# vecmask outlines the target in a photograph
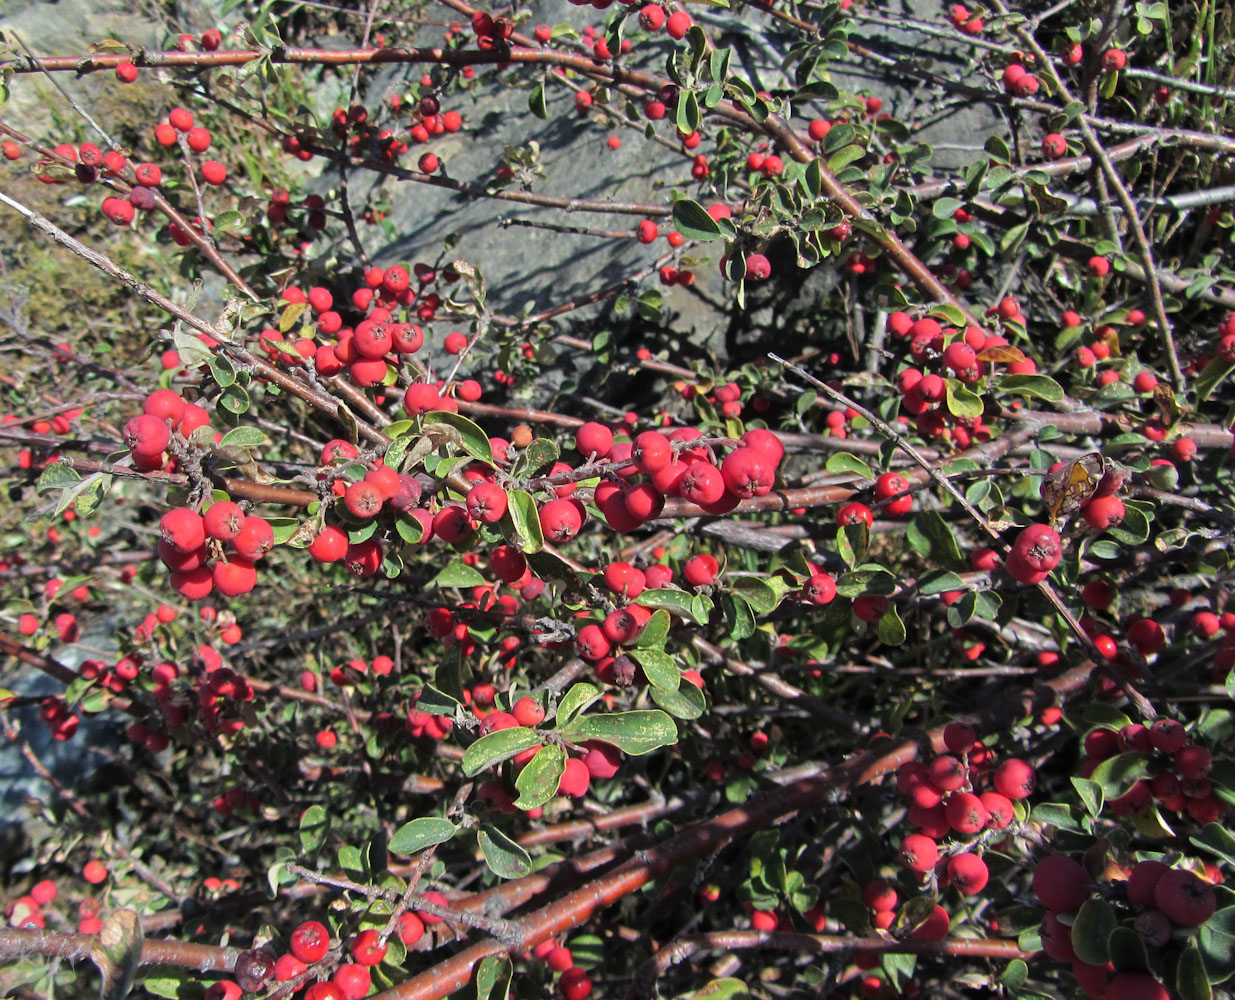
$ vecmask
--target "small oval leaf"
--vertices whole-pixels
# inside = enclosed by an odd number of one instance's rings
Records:
[[[488,825],[483,825],[478,834],[478,841],[488,867],[499,877],[507,879],[522,878],[531,872],[531,858],[526,850],[499,829]]]
[[[452,823],[444,819],[432,817],[423,817],[411,821],[400,827],[391,838],[388,848],[391,853],[403,855],[411,855],[432,846],[448,841],[454,836],[456,829]]]
[[[464,754],[462,763],[464,772],[467,777],[472,777],[484,770],[542,742],[541,736],[528,727],[514,727],[487,734],[468,747]]]

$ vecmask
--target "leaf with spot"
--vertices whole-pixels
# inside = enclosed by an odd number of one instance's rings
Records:
[[[530,728],[524,727],[513,727],[493,732],[483,736],[466,749],[462,762],[464,774],[468,777],[473,777],[486,769],[542,742],[542,736]]]
[[[662,747],[675,744],[678,738],[676,725],[670,715],[658,710],[638,710],[627,712],[578,718],[562,730],[562,734],[575,742],[594,739],[611,744],[629,755],[636,756],[644,755]]]
[[[562,747],[555,745],[548,745],[538,751],[519,773],[515,781],[516,789],[519,793],[514,805],[519,809],[528,810],[542,806],[557,794],[560,782],[565,770],[566,754]]]
[[[632,649],[629,655],[638,662],[649,682],[655,689],[673,692],[678,690],[681,679],[681,672],[673,658],[662,651],[651,649]]]
[[[401,826],[391,838],[387,848],[392,854],[409,855],[415,854],[429,847],[449,841],[457,831],[455,825],[445,819],[433,817],[423,817],[411,821]]]
[[[422,415],[425,428],[437,426],[449,427],[458,433],[459,445],[466,454],[489,465],[493,465],[493,456],[488,436],[477,424],[461,414],[446,411],[436,410]]]
[[[487,865],[493,873],[504,879],[522,878],[531,872],[531,858],[527,851],[515,841],[498,828],[486,824],[481,826],[478,835],[478,842]]]

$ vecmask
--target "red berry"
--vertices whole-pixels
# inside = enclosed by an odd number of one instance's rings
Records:
[[[387,945],[379,939],[378,931],[374,929],[367,929],[359,933],[354,939],[351,946],[351,954],[356,963],[363,966],[371,966],[379,964],[385,956],[387,949]]]
[[[467,495],[466,502],[468,513],[474,519],[486,524],[494,524],[500,521],[507,510],[508,496],[502,488],[494,483],[481,482],[474,485]]]
[[[869,528],[873,523],[873,514],[869,507],[862,503],[852,502],[841,507],[837,514],[836,519],[837,524],[843,526],[865,523]]]
[[[200,127],[193,127],[186,134],[186,140],[191,150],[199,153],[204,152],[209,149],[212,141],[211,133],[207,129]]]
[[[1038,899],[1052,911],[1061,912],[1075,912],[1089,897],[1091,880],[1089,874],[1081,864],[1072,858],[1064,855],[1050,855],[1037,862],[1030,887]]]
[[[925,872],[933,868],[938,858],[938,846],[936,841],[929,837],[922,834],[911,834],[903,840],[901,848],[901,857],[905,864],[914,871]]]
[[[1010,799],[1017,800],[1027,798],[1034,790],[1036,783],[1036,773],[1030,763],[1017,758],[1011,758],[999,764],[993,775],[993,782],[996,791]]]
[[[966,852],[954,855],[948,860],[946,872],[949,883],[957,888],[963,895],[976,895],[985,888],[989,880],[989,868],[979,855]]]
[[[1062,557],[1061,537],[1047,524],[1035,524],[1027,527],[1020,532],[1013,545],[1012,551],[1021,561],[1025,565],[1035,572],[1049,572],[1057,566]]]
[[[188,508],[176,508],[165,513],[160,520],[160,531],[164,540],[181,553],[193,553],[205,543],[206,533],[203,518],[196,512]]]
[[[1157,880],[1154,890],[1154,903],[1175,925],[1183,927],[1196,927],[1208,920],[1216,908],[1216,896],[1213,886],[1187,869],[1170,869]]]
[[[691,27],[693,23],[689,15],[681,11],[677,11],[670,15],[666,21],[665,28],[666,32],[675,40],[679,40],[684,37]]]
[[[306,921],[298,926],[291,936],[289,942],[290,951],[294,957],[307,964],[313,964],[325,957],[330,945],[330,935],[325,925],[317,921]]]
[[[203,516],[205,531],[211,538],[220,541],[231,541],[236,537],[244,523],[245,516],[239,505],[229,501],[220,501],[211,505]]]
[[[687,561],[683,568],[683,576],[687,582],[694,586],[703,586],[710,585],[714,580],[719,568],[719,564],[715,558],[707,554],[702,554]]]

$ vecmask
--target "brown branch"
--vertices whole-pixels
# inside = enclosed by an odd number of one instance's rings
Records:
[[[13,962],[22,957],[40,955],[76,961],[89,960],[96,935],[60,933],[38,929],[7,929],[0,929],[0,960]],[[166,940],[145,939],[142,944],[141,964],[146,966],[168,964],[197,970],[202,973],[231,971],[242,949],[233,947],[220,947]]]
[[[376,994],[377,1000],[439,1000],[469,984],[474,966],[486,956],[512,950],[518,954],[549,938],[579,926],[595,914],[652,881],[697,858],[716,853],[730,843],[804,809],[815,808],[856,787],[877,781],[924,750],[915,740],[903,740],[888,747],[876,749],[753,798],[747,804],[686,827],[670,839],[641,852],[619,866],[516,922],[521,938],[514,950],[493,939],[472,945],[397,986]],[[1092,661],[1057,676],[1039,690],[1026,691],[1005,703],[978,713],[983,729],[992,731],[1067,697],[1085,685],[1094,666]],[[928,735],[930,747],[943,753],[943,725],[938,725]]]

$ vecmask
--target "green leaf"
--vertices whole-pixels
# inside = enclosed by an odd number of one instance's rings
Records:
[[[329,829],[329,820],[325,808],[319,804],[312,804],[301,816],[299,827],[299,832],[302,852],[306,854],[315,853],[321,845]]]
[[[273,899],[277,897],[279,888],[283,885],[291,884],[297,881],[298,877],[287,870],[288,861],[297,861],[295,853],[288,847],[281,847],[276,850],[276,860],[267,867],[267,882],[269,898]]]
[[[155,976],[147,974],[143,979],[142,987],[145,991],[168,1000],[178,1000],[189,995],[190,974],[189,970],[176,970],[169,966],[161,966],[159,970],[159,975]],[[192,985],[197,985],[195,979]]]
[[[1090,964],[1105,965],[1109,958],[1108,940],[1110,933],[1119,925],[1116,915],[1111,905],[1099,899],[1090,899],[1083,904],[1077,914],[1071,929],[1071,940],[1074,951],[1081,960]]]
[[[841,123],[833,127],[824,138],[821,149],[826,153],[832,153],[853,142],[857,134],[856,128],[847,123]]]
[[[673,203],[673,218],[675,226],[682,235],[690,239],[702,241],[709,241],[721,238],[722,234],[720,227],[701,205],[691,199],[680,199]]]
[[[485,577],[475,568],[467,565],[461,558],[452,560],[429,582],[428,587],[473,587],[483,585],[486,581]]]
[[[1235,364],[1224,363],[1221,358],[1214,358],[1206,366],[1197,377],[1194,384],[1198,403],[1203,403],[1207,401],[1214,391],[1235,369]]]
[[[340,846],[337,851],[338,865],[348,872],[360,876],[365,875],[365,864],[360,851],[354,846],[345,844]]]
[[[693,602],[693,595],[685,591],[670,589],[658,589],[656,590],[647,590],[640,594],[636,602],[646,607],[655,608],[663,608],[669,612],[694,621],[698,624],[706,624],[707,616],[700,620],[695,615],[695,608]]]
[[[730,593],[722,593],[720,596],[721,606],[729,628],[731,639],[738,640],[748,638],[755,633],[756,625],[755,615],[749,603],[743,598]]]
[[[114,478],[111,474],[95,473],[86,478],[80,485],[66,490],[57,506],[56,514],[61,513],[66,506],[68,500],[72,499],[75,511],[83,518],[89,518],[97,512]]]
[[[672,657],[660,650],[646,649],[635,649],[630,651],[629,655],[638,662],[649,682],[656,689],[673,692],[678,690],[681,680],[681,671]]]
[[[1130,751],[1102,761],[1091,774],[1091,780],[1099,785],[1108,798],[1116,797],[1147,773],[1147,758],[1145,754]]]
[[[953,415],[964,418],[981,416],[983,412],[983,404],[982,399],[978,394],[967,388],[959,380],[950,378],[945,380],[945,393],[947,410]]]
[[[1200,927],[1197,936],[1197,941],[1204,963],[1209,981],[1216,984],[1224,982],[1235,975],[1235,906],[1229,906],[1218,910]]]
[[[486,955],[477,966],[476,979],[476,1000],[508,1000],[513,970],[510,957],[505,954]]]
[[[1059,383],[1049,376],[1037,374],[1006,374],[996,379],[995,385],[998,390],[1015,393],[1023,396],[1037,398],[1054,403],[1062,402],[1066,395]]]
[[[36,483],[36,490],[39,495],[58,489],[73,485],[81,480],[81,475],[61,462],[55,462],[46,466]]]
[[[477,424],[461,414],[438,410],[423,414],[424,425],[444,425],[454,428],[460,434],[460,444],[464,452],[474,458],[491,465],[493,464],[493,456],[488,436]]]
[[[557,794],[559,785],[565,769],[566,757],[564,749],[557,745],[548,745],[539,750],[519,773],[515,781],[515,785],[519,795],[515,803],[517,808],[527,810],[542,806]]]
[[[844,597],[855,597],[868,594],[875,595],[886,595],[892,593],[896,584],[896,578],[884,569],[866,569],[860,568],[841,575],[837,581],[837,593]]]
[[[961,200],[951,197],[941,197],[935,201],[932,207],[932,216],[937,219],[942,220],[953,219],[958,209],[963,208],[964,204]]]
[[[866,148],[857,144],[852,144],[841,149],[830,157],[828,161],[828,168],[833,174],[838,173],[850,164],[862,159],[866,154]]]
[[[1188,838],[1192,844],[1226,861],[1230,864],[1235,865],[1235,838],[1225,827],[1218,823],[1212,822],[1206,824],[1198,834]]]
[[[748,576],[737,576],[730,581],[730,589],[746,601],[757,615],[766,615],[774,611],[779,603],[776,592],[771,586],[759,578]]]
[[[1107,944],[1111,962],[1116,972],[1131,971],[1149,971],[1148,955],[1143,939],[1130,927],[1118,926],[1108,935]]]
[[[949,324],[956,327],[964,327],[967,322],[964,312],[957,306],[947,303],[933,305],[928,314],[933,318],[940,319]]]
[[[653,701],[662,709],[677,718],[689,721],[698,718],[706,711],[707,703],[705,695],[695,684],[684,680],[675,692],[652,687],[650,694]]]
[[[225,389],[219,398],[218,405],[229,412],[238,415],[246,412],[250,404],[248,392],[243,386],[236,384]]]
[[[1101,784],[1092,780],[1073,776],[1070,780],[1090,816],[1097,817],[1101,812],[1105,800],[1105,796]]]
[[[700,122],[700,112],[697,98],[692,91],[684,91],[679,96],[676,117],[676,124],[679,131],[685,135],[689,135],[697,130]]]
[[[671,622],[670,616],[665,610],[658,610],[653,613],[635,641],[636,648],[662,648],[666,640]]]
[[[452,717],[461,706],[462,702],[431,684],[426,684],[420,691],[420,695],[416,703],[416,708],[421,711]]]
[[[954,533],[946,520],[936,511],[925,511],[917,514],[910,522],[907,533],[907,541],[918,553],[937,565],[955,570],[963,570],[968,568],[967,561],[962,558]]]
[[[543,120],[548,119],[547,106],[544,87],[542,84],[538,84],[531,92],[529,96],[528,103],[529,109],[533,115]]]
[[[524,727],[512,727],[487,734],[468,747],[464,754],[462,763],[464,772],[467,777],[473,777],[486,769],[542,742],[542,736],[530,728]]]
[[[387,849],[392,853],[402,855],[412,855],[432,846],[447,842],[454,836],[456,829],[454,824],[445,819],[433,817],[423,817],[411,821],[400,827],[391,838]]]
[[[612,744],[629,755],[638,756],[651,752],[661,747],[675,744],[678,738],[676,725],[670,716],[660,710],[639,710],[599,716],[590,716],[577,719],[562,733],[577,742],[592,739]]]
[[[140,918],[134,909],[122,908],[107,915],[101,929],[92,939],[90,945],[90,958],[100,972],[99,1000],[123,1000],[129,994],[141,964],[143,938]]]
[[[243,214],[238,211],[232,210],[219,213],[214,219],[214,229],[216,234],[226,232],[230,230],[243,228],[245,220]]]
[[[919,594],[926,596],[966,589],[966,584],[958,575],[950,571],[936,571],[924,575],[919,582],[918,587]]]
[[[1047,802],[1035,805],[1032,810],[1031,817],[1033,822],[1055,827],[1063,830],[1080,831],[1082,826],[1071,805],[1063,803]]]
[[[208,366],[212,377],[221,388],[225,388],[235,383],[237,378],[235,367],[225,356],[212,356]]]
[[[846,452],[838,452],[829,456],[825,464],[826,471],[833,474],[855,473],[871,480],[875,478],[868,464],[853,454]]]
[[[712,980],[701,989],[690,997],[690,1000],[745,1000],[750,994],[746,984],[737,978],[721,978]]]
[[[1021,959],[1013,959],[999,976],[998,981],[1001,986],[1008,990],[1015,991],[1024,985],[1028,977],[1028,967],[1025,961]]]
[[[478,833],[478,840],[488,868],[501,878],[509,879],[522,878],[531,872],[531,857],[525,849],[503,832],[495,827],[483,824]]]
[[[1195,944],[1191,944],[1183,951],[1175,970],[1175,988],[1181,1000],[1212,1000],[1213,994],[1201,953]]]
[[[876,632],[880,641],[889,646],[897,646],[902,644],[906,637],[906,629],[897,611],[895,605],[891,605],[877,623]]]
[[[544,544],[543,532],[540,524],[537,505],[531,494],[522,490],[515,489],[508,492],[508,507],[502,519],[503,532],[515,547],[524,553],[540,551]]]
[[[572,722],[578,715],[602,696],[601,690],[594,685],[587,682],[580,682],[573,685],[562,698],[557,707],[555,721],[558,728],[562,728]]]
[[[228,431],[219,442],[219,447],[241,446],[246,447],[259,447],[268,443],[268,439],[262,431],[255,427],[241,426]]]
[[[528,476],[543,474],[557,461],[560,455],[560,449],[553,439],[537,437],[530,443],[524,453],[525,468],[523,473]]]

